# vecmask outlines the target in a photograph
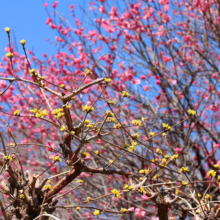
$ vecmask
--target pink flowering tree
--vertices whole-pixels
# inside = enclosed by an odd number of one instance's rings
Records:
[[[1,195],[0,206],[3,219],[76,219],[157,219],[161,220],[176,219],[214,220],[220,218],[219,194],[220,172],[219,112],[220,96],[219,88],[220,42],[220,1],[195,1],[149,0],[119,1],[97,0],[89,3],[89,11],[82,9],[85,18],[83,23],[75,15],[76,6],[70,4],[70,13],[75,19],[75,23],[71,23],[59,13],[57,0],[51,7],[44,3],[48,18],[45,23],[54,30],[57,54],[51,56],[44,53],[43,59],[37,58],[33,52],[26,48],[25,40],[20,41],[23,53],[19,54],[10,40],[10,28],[5,28],[9,41],[5,56],[0,63],[0,90],[1,150],[0,154],[1,176]]]

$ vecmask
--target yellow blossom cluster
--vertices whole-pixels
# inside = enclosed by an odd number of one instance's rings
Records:
[[[133,139],[139,139],[140,135],[139,132],[131,135]]]
[[[219,164],[215,164],[214,167],[215,169],[220,170],[220,165]]]
[[[131,122],[131,124],[133,124],[135,126],[142,126],[142,124],[140,120],[136,120],[134,118]]]
[[[40,109],[40,111],[39,109],[35,115],[37,118],[44,118],[42,117],[47,116],[47,110],[46,109],[44,110]]]
[[[80,212],[81,210],[81,208],[80,207],[76,207],[76,210]]]
[[[141,174],[147,174],[149,171],[149,169],[142,169],[138,172]]]
[[[59,119],[63,117],[64,117],[65,113],[64,115],[64,111],[63,108],[58,108],[60,109],[54,109],[52,112],[52,114],[56,116],[57,119]]]
[[[112,193],[113,194],[118,198],[121,198],[120,192],[116,189],[115,188],[111,191]]]
[[[120,123],[116,124],[115,123],[114,128],[117,129],[121,128],[121,127]]]
[[[104,78],[105,83],[107,84],[111,82],[111,79],[109,78]]]
[[[23,199],[25,198],[24,194],[20,194],[20,198]]]
[[[63,124],[60,128],[60,131],[65,131],[65,129],[66,129],[64,125]]]
[[[178,157],[178,155],[176,154],[170,157],[170,159],[171,161],[177,159]]]
[[[208,170],[207,176],[210,176],[215,177],[216,175],[216,171],[212,170],[210,170],[209,172]]]
[[[95,210],[93,214],[96,216],[99,216],[100,214],[100,210]]]
[[[54,156],[56,157],[52,156],[51,159],[55,162],[62,162],[62,159],[58,156]]]
[[[114,117],[108,117],[106,121],[107,122],[115,123],[116,122]]]
[[[113,105],[116,103],[111,99],[108,99],[107,102],[108,104]]]
[[[159,174],[155,174],[153,178],[153,179],[157,179],[159,176]]]
[[[134,141],[131,142],[133,143],[129,146],[128,151],[132,152],[136,150],[137,143]]]
[[[83,106],[82,107],[83,111],[92,112],[94,109],[94,107],[90,107],[87,105]]]
[[[188,182],[186,181],[182,181],[182,186],[188,186]]]
[[[52,187],[49,183],[48,185],[45,185],[44,188],[48,191],[49,191],[53,188]]]
[[[13,57],[13,53],[10,52],[6,54],[6,57],[11,59]]]
[[[146,193],[143,187],[141,185],[140,189],[140,193],[145,194]]]
[[[164,129],[171,131],[173,130],[172,127],[165,123],[162,124],[162,125]]]
[[[12,157],[10,156],[5,156],[2,158],[6,161],[11,161],[12,159]]]
[[[112,111],[106,110],[105,115],[108,115],[108,117],[114,117],[114,113],[110,112]]]
[[[16,110],[16,112],[15,110],[13,114],[16,116],[19,116],[20,114],[20,110]]]
[[[212,198],[210,194],[206,194],[205,199],[210,200]]]
[[[156,152],[158,155],[162,155],[163,154],[161,149],[157,148],[156,151]]]
[[[189,171],[188,167],[183,167],[179,169],[180,173],[185,172],[189,172]]]
[[[123,95],[123,97],[129,97],[129,93],[125,91],[122,91]]]
[[[192,116],[196,114],[196,111],[189,109],[188,111],[191,116],[192,114]]]

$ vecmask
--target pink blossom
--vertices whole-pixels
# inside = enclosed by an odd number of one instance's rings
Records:
[[[137,217],[141,218],[145,217],[146,213],[147,212],[143,211],[144,210],[140,208],[136,208],[135,211],[136,218]]]
[[[45,2],[44,5],[44,7],[47,7],[48,5],[49,4]]]
[[[57,1],[55,1],[52,6],[53,8],[57,8],[56,7],[59,2]]]
[[[141,80],[139,79],[135,79],[134,82],[134,84],[139,85],[141,82]]]
[[[146,84],[144,87],[143,85],[143,90],[146,91],[150,90],[148,86]]]

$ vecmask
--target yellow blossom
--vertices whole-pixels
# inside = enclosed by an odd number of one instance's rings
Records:
[[[19,116],[20,114],[20,110],[16,110],[16,112],[15,110],[13,114],[16,116]]]
[[[111,82],[111,79],[109,78],[104,78],[104,80],[106,83],[107,84]]]
[[[59,88],[60,87],[61,88],[65,88],[65,84],[60,84]]]
[[[141,121],[142,120],[143,122],[147,122],[145,121],[149,118],[147,117],[142,117]]]
[[[60,129],[60,131],[65,131],[65,126],[62,125]]]
[[[76,210],[80,212],[81,210],[81,208],[80,207],[76,207]]]
[[[20,194],[20,198],[23,199],[25,198],[24,194]]]
[[[8,27],[6,27],[5,30],[9,35],[10,32],[10,28]]]
[[[183,167],[179,169],[180,173],[183,172],[189,172],[188,167]]]
[[[170,157],[170,156],[166,154],[167,155],[164,155],[165,160],[166,159],[169,159]]]
[[[35,108],[31,110],[28,110],[32,113],[36,114],[37,111],[39,111]]]
[[[115,123],[114,128],[117,129],[121,128],[121,127],[120,123],[116,124]]]
[[[177,188],[175,191],[176,196],[177,195],[179,194],[179,190]]]
[[[133,124],[135,126],[142,126],[142,124],[140,120],[134,120],[134,118],[131,122],[131,124]]]
[[[216,171],[212,170],[210,170],[207,174],[207,176],[210,176],[215,177],[216,175]]]
[[[219,164],[215,164],[214,167],[215,169],[220,170],[220,165]]]
[[[176,155],[171,156],[170,160],[173,160],[178,158],[178,157],[177,153]]]
[[[112,164],[113,162],[113,160],[109,160],[109,164]]]
[[[116,104],[115,103],[113,100],[109,99],[107,101],[108,104],[112,105]]]
[[[95,153],[97,156],[99,154],[99,150],[96,150]]]
[[[135,151],[136,149],[137,148],[133,145],[129,146],[129,147],[128,151],[131,152]]]
[[[52,187],[49,183],[48,185],[45,185],[44,188],[49,191],[50,189],[51,191]]]
[[[128,189],[129,188],[128,184],[125,184],[124,187],[124,189]]]
[[[171,130],[173,130],[172,127],[165,123],[162,124],[162,125],[165,130],[173,131]]]
[[[66,108],[69,109],[71,108],[71,105],[66,105]]]
[[[125,91],[122,91],[124,97],[129,97],[129,93]]]
[[[10,52],[6,54],[6,57],[11,59],[13,57],[13,53]]]
[[[86,105],[84,106],[82,106],[83,111],[85,111],[90,112],[94,110],[94,107],[90,107]]]
[[[150,132],[149,134],[151,137],[155,136],[155,133],[154,132]]]
[[[81,156],[84,157],[88,156],[88,152],[87,154],[86,150],[84,150],[81,152]]]
[[[85,69],[86,76],[87,75],[89,76],[92,75],[92,71],[88,69]]]
[[[11,161],[12,159],[12,157],[10,156],[5,156],[2,158],[6,161]]]
[[[197,195],[200,199],[201,196],[202,195],[198,193]]]
[[[89,202],[93,199],[91,197],[87,197],[87,202]]]
[[[156,179],[159,177],[159,174],[156,174],[156,176],[155,174],[153,178]]]
[[[162,155],[163,154],[161,149],[157,148],[156,151],[156,152],[158,155]]]
[[[182,181],[182,186],[188,186],[188,182],[186,181]]]
[[[200,213],[199,209],[196,209],[196,212],[194,213],[199,214]]]
[[[149,169],[143,169],[138,172],[141,174],[147,174],[149,171]]]
[[[129,186],[129,190],[133,190],[135,188],[133,186]]]
[[[87,119],[84,121],[85,125],[89,125],[91,122],[91,121]]]
[[[58,156],[54,156],[56,157],[52,156],[51,159],[55,162],[62,162],[62,159]]]
[[[131,135],[133,139],[139,139],[140,135],[139,133],[140,132],[136,133],[132,135]]]
[[[24,39],[19,41],[21,42],[20,43],[24,46],[26,42]]]
[[[95,216],[99,216],[100,215],[100,211],[99,210],[95,210],[94,213]]]
[[[35,69],[30,69],[29,71],[31,76],[34,76],[35,74]]]
[[[189,109],[188,111],[191,116],[192,114],[192,116],[196,114],[196,111]]]
[[[210,200],[212,197],[211,198],[210,194],[206,194],[205,198],[208,200]]]
[[[128,212],[128,209],[124,208],[121,208],[121,213],[125,213]]]
[[[152,159],[152,162],[157,163],[158,162],[158,158],[154,158],[156,159]]]
[[[84,181],[80,179],[79,178],[76,182],[80,184],[84,183],[82,182]]]
[[[71,131],[71,134],[75,135],[75,131]]]
[[[143,187],[141,185],[140,190],[140,191],[143,195],[144,194],[146,193]]]

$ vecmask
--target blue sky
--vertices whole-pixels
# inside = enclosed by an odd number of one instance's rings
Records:
[[[22,47],[20,43],[21,38],[26,40],[26,49],[34,50],[35,54],[38,58],[42,58],[42,53],[46,53],[49,55],[56,52],[56,48],[51,44],[44,39],[48,38],[54,40],[55,34],[56,36],[56,31],[52,30],[45,22],[47,18],[47,15],[44,6],[44,0],[12,0],[8,1],[0,1],[0,12],[1,16],[0,23],[0,57],[5,56],[4,48],[7,46],[8,42],[7,35],[4,29],[6,27],[11,27],[12,42],[14,41],[14,37],[16,37],[18,50],[23,55]],[[75,4],[75,10],[77,15],[81,15],[81,11],[78,6],[83,4],[88,8],[88,0],[66,0],[64,1],[59,1],[57,8],[60,14],[64,14],[68,19],[72,25],[74,24],[73,19],[71,16],[70,8],[70,4]],[[49,4],[48,8],[51,14],[53,13],[52,4],[55,1],[49,0],[45,0]]]

